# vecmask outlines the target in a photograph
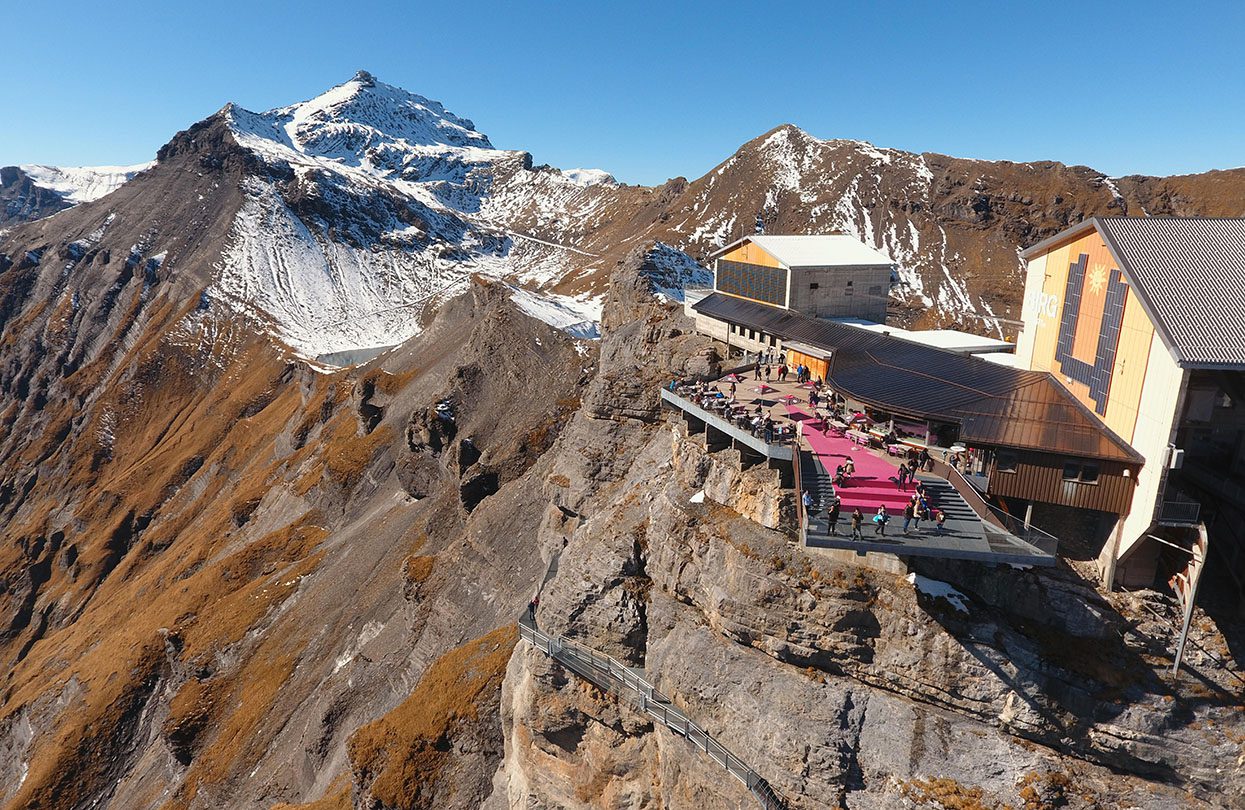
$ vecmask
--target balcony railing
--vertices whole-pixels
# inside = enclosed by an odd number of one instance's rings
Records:
[[[1177,495],[1177,496],[1163,501],[1160,507],[1158,521],[1161,525],[1170,526],[1192,526],[1197,524],[1199,520],[1201,507],[1200,503],[1185,496]]]

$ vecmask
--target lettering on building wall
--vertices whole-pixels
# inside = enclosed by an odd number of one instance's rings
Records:
[[[1048,293],[1043,290],[1029,293],[1027,297],[1026,305],[1034,311],[1036,316],[1036,328],[1042,328],[1048,320],[1054,321],[1059,316],[1059,297],[1053,293]]]

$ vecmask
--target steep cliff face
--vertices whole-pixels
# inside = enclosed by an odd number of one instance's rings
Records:
[[[1126,596],[1107,602],[1069,569],[1041,572],[955,563],[915,569],[922,584],[950,582],[963,596],[950,600],[927,596],[901,575],[856,567],[789,546],[785,536],[712,501],[692,502],[694,492],[712,492],[733,452],[713,454],[662,416],[651,391],[690,357],[667,341],[681,329],[677,319],[616,294],[605,315],[626,328],[605,334],[599,374],[555,448],[548,493],[567,520],[542,526],[538,545],[557,556],[556,574],[544,586],[537,615],[541,627],[641,667],[681,708],[760,772],[798,807],[1171,807],[1175,801],[1221,808],[1245,801],[1238,674],[1207,665],[1192,682],[1165,677],[1163,625],[1142,622]],[[507,754],[489,807],[744,807],[751,801],[745,790],[698,751],[521,643],[507,669],[502,705]],[[721,493],[738,506],[773,499],[764,482],[737,475]],[[627,380],[626,408],[608,405],[621,380]]]

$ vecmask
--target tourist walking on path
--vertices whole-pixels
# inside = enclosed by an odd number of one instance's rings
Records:
[[[852,457],[848,456],[843,466],[844,480],[848,480],[854,475],[855,467]]]
[[[836,496],[828,511],[827,517],[831,535],[837,535],[837,525],[840,515],[840,501]]]
[[[890,518],[885,505],[880,505],[873,519],[875,526],[875,534],[881,535],[885,536],[885,527]]]
[[[759,358],[754,368],[755,380],[760,381],[761,379],[761,372],[762,364]]]
[[[528,610],[529,617],[534,621],[535,617],[535,612],[539,605],[539,595],[535,595],[529,603]]]
[[[914,512],[914,531],[919,534],[920,532],[920,524],[922,520],[928,517],[928,511],[926,505],[922,501],[918,500],[912,504]]]
[[[943,510],[939,509],[936,511],[935,524],[935,532],[938,536],[944,534],[944,526],[946,518],[946,514]]]
[[[804,490],[801,500],[806,522],[812,511],[813,500],[809,490]]]
[[[853,511],[851,517],[851,539],[858,540],[863,540],[862,532],[863,514],[857,506]]]
[[[909,531],[909,527],[911,523],[915,513],[913,502],[909,501],[905,507],[903,515],[903,534],[907,535]]]
[[[785,382],[788,373],[788,369],[785,363],[779,366],[778,378],[780,382]]]
[[[910,473],[906,463],[901,462],[896,479],[897,485],[897,489],[906,491],[907,480]]]
[[[929,453],[927,448],[922,448],[919,459],[921,469],[927,471],[932,471],[933,467],[933,461],[932,457]]]
[[[767,364],[764,368],[764,373],[765,381],[768,382],[771,380],[771,366]]]

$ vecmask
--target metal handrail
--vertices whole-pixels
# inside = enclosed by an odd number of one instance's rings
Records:
[[[519,621],[520,636],[573,672],[602,689],[623,699],[644,714],[661,723],[707,755],[745,785],[764,810],[789,810],[786,802],[763,777],[711,736],[671,703],[670,699],[632,669],[616,659],[558,636],[547,634],[538,628],[530,612],[524,612]]]

